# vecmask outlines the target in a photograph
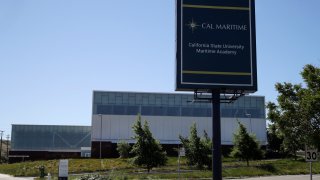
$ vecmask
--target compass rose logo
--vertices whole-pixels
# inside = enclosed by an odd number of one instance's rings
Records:
[[[187,25],[188,27],[189,25],[189,27],[192,31],[193,33],[195,29],[196,30],[198,26],[201,26],[197,24],[193,19],[192,17],[192,21],[190,21]]]

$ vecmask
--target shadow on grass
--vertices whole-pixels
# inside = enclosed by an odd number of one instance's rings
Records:
[[[256,168],[267,171],[272,173],[276,173],[277,171],[277,169],[271,164],[262,164],[264,165],[256,166]]]

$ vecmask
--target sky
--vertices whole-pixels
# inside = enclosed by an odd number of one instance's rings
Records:
[[[11,124],[81,125],[91,126],[92,102],[92,90],[159,92],[175,92],[175,0],[35,0],[0,0],[0,130],[5,130],[4,135],[11,134]],[[263,95],[267,101],[276,101],[277,93],[273,87],[276,82],[302,83],[300,73],[304,65],[309,64],[320,66],[320,17],[320,0],[256,0],[257,61],[258,81],[258,91],[252,95]]]

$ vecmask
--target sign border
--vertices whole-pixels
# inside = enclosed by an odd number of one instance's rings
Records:
[[[236,90],[242,90],[246,93],[251,93],[257,91],[257,85],[256,50],[256,43],[255,20],[255,0],[248,0],[249,6],[249,15],[250,37],[250,54],[251,76],[251,83],[249,84],[213,83],[206,83],[188,82],[184,82],[183,79],[183,37],[183,4],[184,0],[176,0],[176,91],[185,91],[202,90],[215,89],[220,88],[224,92],[232,92]]]

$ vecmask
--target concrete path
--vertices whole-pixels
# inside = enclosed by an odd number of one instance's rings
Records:
[[[31,177],[15,177],[3,174],[0,174],[0,180],[32,180],[35,178]]]
[[[259,177],[250,178],[238,179],[231,179],[234,180],[310,180],[310,175],[287,175],[285,176],[275,176]],[[313,180],[320,180],[320,175],[316,174],[318,175],[313,175]]]

